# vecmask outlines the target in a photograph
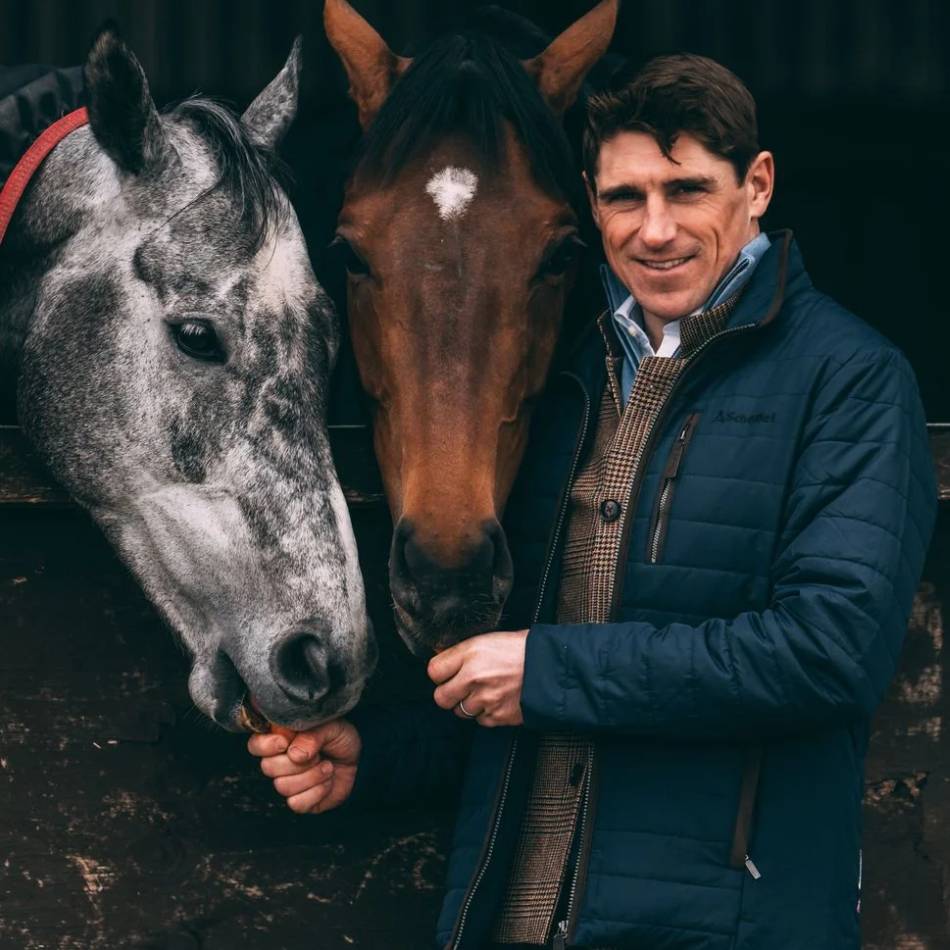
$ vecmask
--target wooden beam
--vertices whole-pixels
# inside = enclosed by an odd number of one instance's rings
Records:
[[[0,505],[27,507],[38,506],[68,508],[74,504],[67,492],[61,488],[33,451],[17,426],[0,426]],[[365,426],[332,426],[330,430],[331,448],[347,501],[352,506],[383,505],[385,501],[381,481],[373,452],[371,434]]]

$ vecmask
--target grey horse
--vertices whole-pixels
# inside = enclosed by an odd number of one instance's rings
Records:
[[[46,159],[18,209],[0,253],[0,380],[14,387],[19,423],[52,471],[98,524],[194,659],[188,687],[199,710],[232,731],[261,723],[247,700],[268,720],[300,729],[337,716],[354,706],[376,661],[355,545],[344,497],[332,466],[325,420],[328,381],[340,335],[332,306],[314,277],[298,221],[272,170],[271,156],[297,111],[300,44],[296,42],[284,67],[240,118],[210,99],[193,98],[162,114],[155,109],[141,65],[112,30],[97,38],[84,67],[90,124],[69,134]]]

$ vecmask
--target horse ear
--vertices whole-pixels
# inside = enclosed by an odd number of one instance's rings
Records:
[[[346,0],[326,0],[324,11],[324,22],[327,38],[341,59],[350,83],[350,96],[357,105],[360,124],[364,130],[368,127],[388,96],[396,81],[410,65],[412,60],[393,53],[379,34]]]
[[[284,66],[277,75],[254,100],[242,115],[241,121],[251,137],[257,144],[271,149],[276,148],[285,135],[297,112],[299,92],[299,82],[302,54],[302,37],[297,35]]]
[[[563,114],[574,102],[586,75],[591,68],[606,52],[614,32],[620,0],[602,0],[595,7],[560,34],[538,56],[523,62],[524,67],[535,80],[542,95],[556,114]]]
[[[91,130],[100,145],[119,167],[128,172],[138,174],[161,161],[165,152],[166,142],[157,110],[150,94],[147,80],[140,64],[132,52],[121,40],[112,26],[107,26],[98,36],[89,53],[84,70]]]

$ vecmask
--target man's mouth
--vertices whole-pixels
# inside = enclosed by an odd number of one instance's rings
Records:
[[[667,271],[672,270],[692,260],[693,255],[670,258],[664,260],[646,259],[637,259],[637,262],[648,269],[659,271]]]

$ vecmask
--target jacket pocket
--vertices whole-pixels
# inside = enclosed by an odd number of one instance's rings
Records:
[[[730,866],[738,871],[745,868],[754,879],[758,880],[762,876],[749,854],[749,844],[757,797],[763,754],[763,748],[757,744],[749,749],[741,781],[739,800],[730,855]]]
[[[653,564],[658,563],[662,556],[665,543],[672,503],[683,459],[701,414],[695,413],[688,416],[670,450],[664,470],[660,486],[653,509],[648,536],[647,562]]]

